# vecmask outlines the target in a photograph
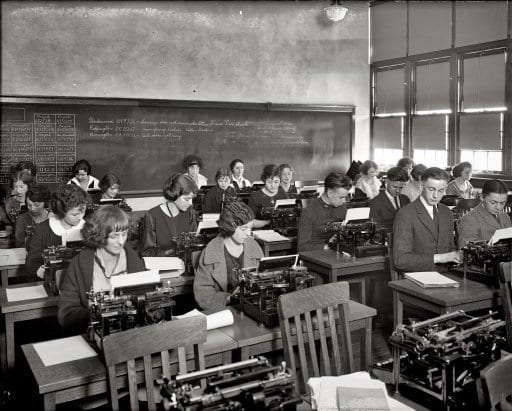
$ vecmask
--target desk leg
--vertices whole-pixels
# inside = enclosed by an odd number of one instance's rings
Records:
[[[0,270],[1,283],[2,287],[6,287],[8,284],[8,270],[4,269],[5,270]]]
[[[362,364],[363,370],[366,371],[372,362],[372,318],[366,318],[365,321],[364,338],[360,341],[365,345],[361,347],[361,355],[364,351],[364,356]]]
[[[366,277],[364,277],[361,282],[360,284],[361,290],[361,300],[363,305],[365,305],[367,304],[366,293],[366,288],[367,284],[366,281]]]
[[[14,368],[15,362],[15,348],[14,325],[14,313],[6,313],[5,316],[5,336],[6,348],[7,370],[11,372]]]
[[[43,395],[43,403],[44,411],[55,411],[56,407],[56,394],[54,393],[48,393]]]
[[[7,336],[5,330],[5,323],[3,323],[1,328],[2,328],[0,332],[0,362],[1,370],[4,372],[8,371],[7,370],[7,365],[6,348],[7,342],[6,340]]]
[[[400,299],[399,293],[395,290],[393,290],[393,305],[394,323],[394,327],[396,330],[397,325],[403,323],[403,304],[401,300]]]

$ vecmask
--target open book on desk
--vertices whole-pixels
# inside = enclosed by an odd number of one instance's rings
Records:
[[[459,287],[459,282],[451,279],[437,272],[414,272],[410,273],[405,273],[404,278],[408,279],[419,285],[424,288],[434,288],[455,287]]]

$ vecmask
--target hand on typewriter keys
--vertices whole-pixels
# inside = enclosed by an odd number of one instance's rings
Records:
[[[434,263],[436,264],[451,263],[459,264],[462,262],[461,253],[460,251],[451,251],[453,252],[449,252],[441,254],[435,254],[434,257]]]
[[[175,241],[173,240],[171,240],[171,246],[169,249],[164,252],[164,256],[168,257],[169,256],[176,256],[177,254],[177,245]]]

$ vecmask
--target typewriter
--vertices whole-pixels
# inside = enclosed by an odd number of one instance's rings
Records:
[[[76,242],[68,242],[67,246],[51,246],[43,250],[42,257],[43,257],[44,273],[44,285],[48,293],[52,295],[59,295],[59,289],[63,271],[66,270],[72,258],[80,252],[83,248],[82,242],[78,241]]]
[[[261,260],[258,268],[249,268],[235,269],[234,273],[238,281],[239,289],[239,305],[242,312],[264,325],[268,327],[273,327],[279,324],[277,309],[277,302],[279,295],[293,291],[310,287],[314,285],[314,275],[308,271],[306,267],[296,265],[298,255],[289,255],[291,256],[268,257]],[[237,303],[236,298],[232,297],[232,302]]]
[[[462,274],[467,278],[493,285],[499,286],[498,276],[499,272],[499,266],[500,262],[512,261],[512,239],[507,240],[503,240],[493,245],[489,245],[484,241],[470,241],[462,248],[463,254],[463,262],[462,271],[459,267],[451,270],[457,274]]]
[[[120,207],[123,211],[127,212],[131,212],[132,208],[127,204],[125,199],[121,198],[115,198],[111,199],[100,199],[95,203],[91,203],[87,204],[86,209],[86,214],[88,215],[92,214],[102,206],[107,205],[111,205]]]
[[[24,213],[28,210],[26,205],[21,203],[19,208],[11,207],[8,214],[9,219],[11,220],[14,225],[19,216]]]
[[[150,283],[115,289],[113,294],[106,292],[87,292],[90,316],[89,325],[89,338],[91,343],[101,350],[103,338],[110,334],[137,327],[172,320],[172,309],[175,304],[174,299],[175,289],[168,284],[156,283]]]
[[[165,410],[180,411],[255,410],[295,410],[302,400],[295,390],[293,375],[284,362],[279,366],[273,366],[263,357],[247,360],[180,375],[176,375],[172,380],[164,376],[159,382],[161,387],[162,405]]]
[[[208,242],[208,234],[198,234],[194,232],[189,232],[187,233],[182,233],[177,237],[173,237],[172,239],[176,245],[176,256],[180,258],[184,261],[185,271],[185,275],[194,275],[194,255],[205,248]]]
[[[324,231],[334,233],[334,237],[329,243],[329,247],[338,252],[345,252],[356,257],[364,257],[387,254],[386,238],[387,230],[383,227],[379,226],[375,221],[366,220],[359,220],[351,221],[346,224],[342,222],[338,221],[327,223]]]
[[[415,396],[424,395],[427,400],[439,405],[431,408],[456,409],[460,408],[473,409],[479,408],[474,405],[475,381],[479,376],[479,371],[501,357],[501,349],[506,347],[506,339],[503,335],[505,321],[494,318],[496,311],[479,317],[467,315],[464,311],[460,310],[424,321],[406,325],[398,325],[389,339],[393,353],[393,361],[384,365],[392,365],[394,386],[412,391]]]
[[[266,220],[270,220],[270,229],[272,229],[284,236],[290,237],[291,236],[297,236],[298,228],[298,223],[301,211],[300,205],[296,204],[295,205],[279,206],[277,208],[271,207],[263,207],[260,212],[261,219]]]

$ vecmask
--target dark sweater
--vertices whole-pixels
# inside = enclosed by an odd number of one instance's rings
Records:
[[[209,190],[206,194],[203,201],[202,209],[203,213],[220,213],[221,211],[223,199],[226,197],[236,197],[236,192],[233,187],[229,187],[225,190],[223,190],[217,185]]]
[[[72,259],[62,282],[59,299],[58,316],[58,320],[65,333],[70,334],[81,334],[86,332],[90,317],[86,292],[92,291],[93,279],[94,255],[96,250],[92,248],[86,248]],[[142,261],[134,250],[125,246],[127,270],[128,273],[138,272],[144,270],[144,266]]]
[[[57,246],[62,245],[62,237],[54,233],[49,224],[49,220],[46,220],[38,225],[30,241],[25,267],[27,273],[34,282],[40,279],[37,276],[37,269],[44,263],[42,254],[45,249],[51,246]]]
[[[251,194],[249,198],[248,206],[252,209],[256,216],[259,217],[261,213],[261,209],[265,207],[274,207],[276,200],[285,199],[289,197],[280,186],[280,188],[275,196],[271,197],[265,194],[261,189]]]

